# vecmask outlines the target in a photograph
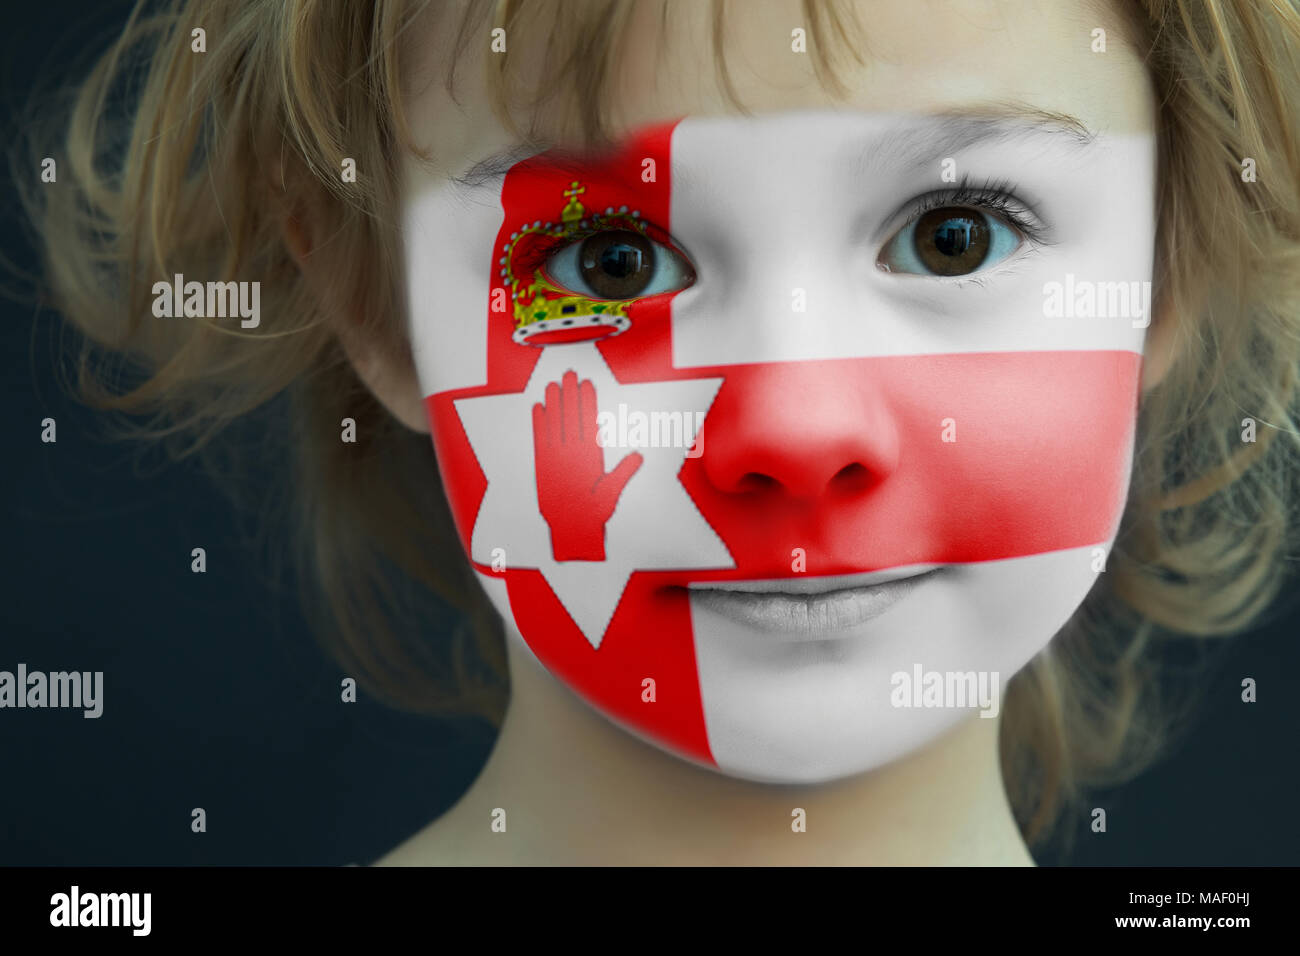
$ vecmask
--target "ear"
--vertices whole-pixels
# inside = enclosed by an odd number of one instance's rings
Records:
[[[306,283],[316,297],[353,369],[372,394],[399,422],[416,432],[428,433],[430,428],[414,364],[408,355],[397,357],[363,332],[359,317],[329,303],[319,294],[321,265],[312,258],[313,246],[312,229],[301,211],[286,214],[283,224],[284,240]]]
[[[1173,362],[1175,347],[1176,317],[1170,307],[1166,304],[1156,308],[1152,323],[1147,332],[1144,345],[1140,392],[1144,395],[1159,384],[1166,376]]]

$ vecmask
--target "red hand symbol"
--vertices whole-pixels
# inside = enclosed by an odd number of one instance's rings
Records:
[[[561,383],[548,383],[544,404],[533,405],[533,427],[536,479],[540,512],[550,528],[554,560],[605,560],[604,529],[626,484],[642,463],[642,456],[635,452],[625,456],[611,472],[605,474],[603,450],[597,441],[597,405],[594,387],[590,379],[579,382],[575,371],[567,371]]]

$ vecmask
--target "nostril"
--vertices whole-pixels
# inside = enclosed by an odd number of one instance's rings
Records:
[[[774,477],[757,472],[748,472],[737,481],[734,489],[736,493],[754,493],[768,491],[781,486],[781,482]]]
[[[831,490],[841,493],[850,494],[865,490],[872,485],[873,479],[870,470],[860,463],[854,462],[843,467],[832,477],[830,485]]]

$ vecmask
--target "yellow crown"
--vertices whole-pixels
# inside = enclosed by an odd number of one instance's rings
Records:
[[[552,283],[540,268],[534,268],[529,275],[517,275],[515,258],[517,253],[533,244],[534,238],[559,237],[577,239],[618,226],[645,234],[646,228],[637,211],[628,212],[628,207],[608,208],[602,213],[588,214],[579,198],[587,188],[574,180],[562,195],[568,200],[561,210],[558,223],[537,221],[523,226],[509,237],[499,261],[502,281],[511,291],[515,324],[512,339],[519,343],[539,346],[604,338],[620,334],[631,326],[626,310],[630,300],[604,300],[573,293]]]

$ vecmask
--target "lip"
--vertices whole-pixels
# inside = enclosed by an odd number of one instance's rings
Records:
[[[941,567],[932,565],[861,574],[807,578],[789,578],[766,580],[697,582],[689,585],[691,604],[754,629],[775,634],[788,641],[809,641],[834,639],[850,636],[839,632],[849,631],[883,614],[933,577]]]

